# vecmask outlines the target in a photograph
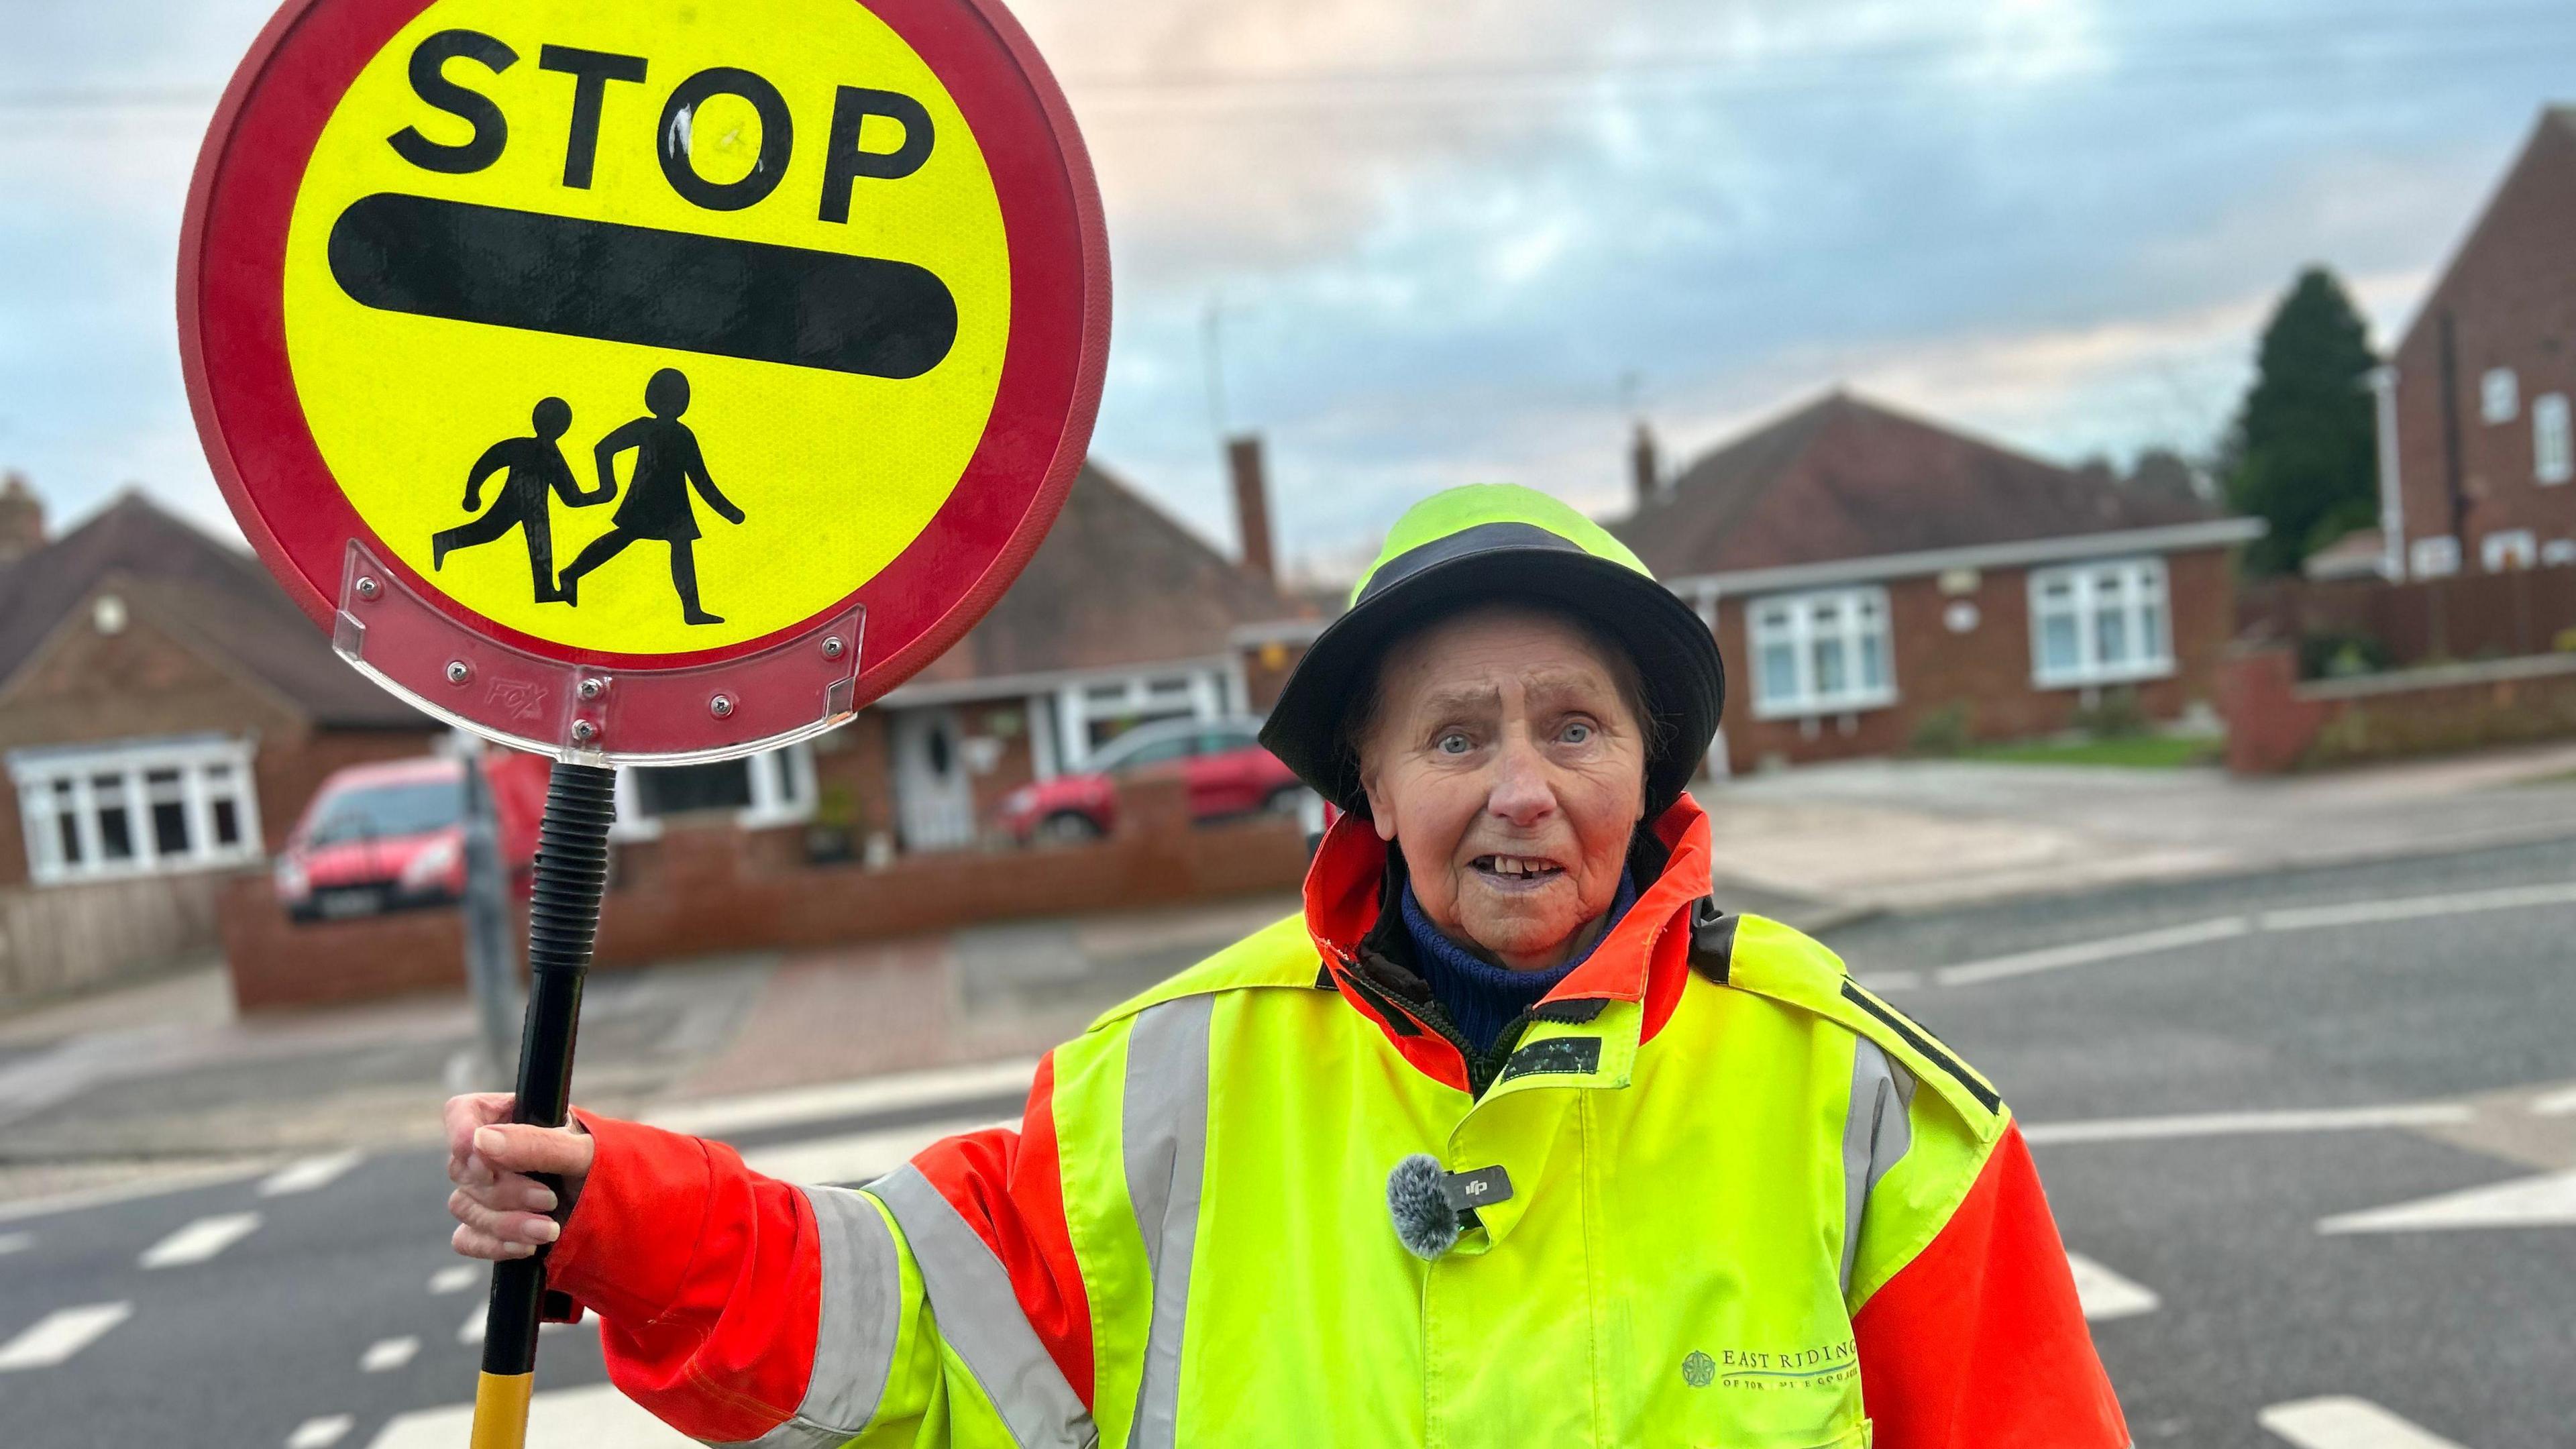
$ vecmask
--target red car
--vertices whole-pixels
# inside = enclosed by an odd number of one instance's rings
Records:
[[[458,900],[464,891],[463,765],[455,759],[420,758],[347,767],[330,776],[308,805],[276,861],[274,880],[277,899],[297,921],[349,917]],[[548,766],[542,757],[505,751],[486,756],[485,769],[492,791],[502,859],[515,882],[523,882],[533,858]]]
[[[1111,831],[1117,818],[1120,780],[1176,774],[1186,781],[1193,817],[1204,820],[1269,811],[1296,813],[1310,794],[1287,767],[1257,743],[1258,720],[1172,720],[1143,725],[1124,733],[1093,753],[1082,770],[1023,787],[1004,799],[998,822],[1019,842],[1092,840]]]

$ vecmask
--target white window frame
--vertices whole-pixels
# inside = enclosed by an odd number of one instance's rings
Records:
[[[2543,566],[2552,567],[2576,564],[2576,538],[2559,538],[2546,541],[2541,546],[2540,561]]]
[[[2031,668],[2034,686],[2045,689],[2088,687],[2169,677],[2175,672],[2172,608],[2167,568],[2163,557],[2108,559],[2032,570],[2028,577]],[[2126,638],[2144,640],[2150,608],[2157,614],[2154,652],[2138,651],[2120,662],[2105,662],[2100,655],[2100,624],[2105,615],[2118,614]],[[2071,666],[2052,666],[2046,654],[2046,627],[2052,617],[2072,617],[2076,632],[2076,659]],[[2105,598],[2101,582],[2104,575],[2117,575],[2111,598]],[[2061,583],[2067,587],[2062,603],[2054,594]]]
[[[19,801],[30,881],[41,886],[232,868],[260,863],[266,855],[252,763],[257,743],[245,738],[198,737],[18,751],[8,756],[8,767]],[[153,790],[147,776],[176,771],[178,800],[181,806],[187,841],[183,851],[162,852],[152,818]],[[107,803],[124,805],[131,855],[115,862],[105,858],[99,811]],[[80,859],[65,858],[59,834],[58,786],[68,784]],[[215,805],[222,799],[233,804],[238,839],[228,847],[215,841]],[[103,801],[94,781],[103,776],[115,776],[115,801]]]
[[[2481,563],[2485,572],[2494,573],[2517,569],[2529,569],[2537,563],[2538,548],[2534,533],[2528,528],[2490,532],[2481,538]]]
[[[2550,393],[2534,399],[2531,407],[2535,479],[2543,486],[2565,484],[2576,475],[2576,438],[2571,438],[2570,400],[2564,393]]]
[[[2511,367],[2494,367],[2482,374],[2480,385],[2481,420],[2491,425],[2513,421],[2519,410],[2518,378]]]
[[[1812,717],[1888,707],[1899,699],[1888,592],[1879,586],[1860,586],[1748,597],[1744,605],[1752,661],[1755,717],[1765,719]],[[1793,685],[1779,693],[1763,661],[1767,649],[1783,646],[1791,650]],[[1843,681],[1841,688],[1829,690],[1819,687],[1817,661],[1820,648],[1835,652]],[[1864,680],[1864,642],[1875,637],[1881,678],[1874,686]],[[1831,629],[1819,629],[1817,615],[1830,608],[1835,615]]]
[[[1215,668],[1152,671],[1122,676],[1094,676],[1065,684],[1056,692],[1054,712],[1058,729],[1057,767],[1065,771],[1083,771],[1093,750],[1089,730],[1094,721],[1138,715],[1140,724],[1165,719],[1213,720],[1224,716],[1227,691],[1225,675]]]
[[[733,812],[732,823],[742,829],[757,829],[802,823],[813,818],[817,803],[818,787],[810,742],[799,742],[737,760],[748,772],[750,804]],[[611,829],[611,838],[623,840],[652,839],[663,833],[665,818],[645,812],[634,776],[635,767],[620,766],[614,784],[615,819]]]
[[[2455,537],[2444,535],[2414,539],[2408,548],[2408,576],[2416,580],[2453,576],[2459,572],[2461,556],[2459,542]]]

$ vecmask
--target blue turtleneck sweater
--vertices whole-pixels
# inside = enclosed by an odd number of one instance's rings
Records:
[[[1479,1052],[1490,1052],[1502,1031],[1542,998],[1586,959],[1634,903],[1637,893],[1632,874],[1625,871],[1603,927],[1593,943],[1560,967],[1549,971],[1516,971],[1490,963],[1440,931],[1424,913],[1408,880],[1400,902],[1402,922],[1414,948],[1417,966],[1437,1000],[1460,1031]]]

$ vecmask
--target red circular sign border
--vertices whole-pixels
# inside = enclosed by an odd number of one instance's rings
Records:
[[[868,608],[857,703],[873,701],[957,642],[1009,585],[1043,539],[1082,465],[1105,374],[1110,310],[1107,242],[1097,186],[1070,109],[1033,44],[998,0],[867,0],[866,7],[929,63],[984,144],[1010,246],[1013,323],[991,416],[955,492],[910,546],[868,582],[799,623],[738,644],[681,654],[635,655],[576,649],[516,631],[462,607],[397,560],[391,567],[436,608],[472,632],[554,660],[630,670],[683,669],[747,658],[810,630],[856,603]],[[227,86],[196,163],[183,224],[178,275],[178,323],[187,391],[210,466],[247,539],[296,604],[326,630],[339,602],[316,579],[337,583],[348,537],[392,556],[332,481],[297,402],[284,346],[282,270],[287,225],[305,164],[326,120],[361,68],[432,0],[289,0],[266,25]],[[253,431],[241,450],[304,472],[322,506],[279,531],[244,477],[233,432]],[[292,166],[228,167],[237,146],[280,137],[295,149]],[[262,84],[281,58],[328,69],[329,84]],[[1043,124],[1048,148],[991,145],[1013,122]],[[940,589],[981,557],[974,584],[943,600]]]

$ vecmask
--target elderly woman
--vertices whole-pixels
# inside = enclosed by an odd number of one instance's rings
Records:
[[[505,1125],[507,1097],[459,1097],[449,1108],[458,1251],[490,1259],[551,1248],[551,1284],[602,1316],[610,1373],[625,1392],[701,1441],[771,1445],[1660,1445],[1763,1449],[2118,1449],[2128,1443],[2026,1149],[1993,1088],[1925,1031],[1849,980],[1827,950],[1781,925],[1711,905],[1708,822],[1682,788],[1716,732],[1724,682],[1710,631],[1597,525],[1527,489],[1477,486],[1436,495],[1404,516],[1345,614],[1314,642],[1264,729],[1264,742],[1344,811],[1310,870],[1303,910],[1105,1015],[1039,1066],[1022,1127],[950,1138],[863,1189],[788,1186],[750,1171],[725,1147],[583,1112],[564,1130]],[[529,1172],[561,1173],[573,1205],[561,1208]]]

